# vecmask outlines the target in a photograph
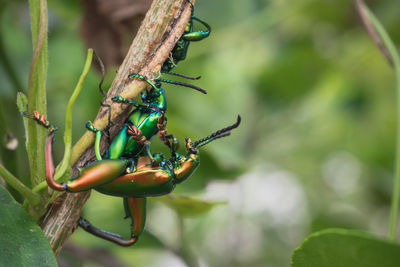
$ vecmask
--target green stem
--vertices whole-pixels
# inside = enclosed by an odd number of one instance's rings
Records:
[[[366,5],[362,4],[363,11],[377,32],[383,43],[387,49],[391,57],[393,63],[393,67],[395,72],[396,87],[397,99],[397,125],[396,140],[395,163],[395,171],[394,180],[392,201],[391,206],[390,225],[389,229],[388,238],[393,240],[395,238],[397,221],[399,204],[400,190],[400,60],[399,55],[395,46],[393,42],[388,34],[382,25],[372,12],[368,8]]]
[[[28,87],[28,113],[32,114],[35,109],[40,113],[46,116],[46,84],[47,62],[47,29],[48,27],[47,4],[46,0],[30,0],[31,23],[32,33],[32,40],[35,45],[29,76]],[[47,132],[44,128],[39,126],[34,120],[28,120],[27,141],[26,143],[29,161],[31,177],[31,183],[33,187],[38,184],[45,178],[44,161],[44,143]]]
[[[40,183],[33,188],[32,191],[35,193],[39,192],[44,189],[47,188],[47,183],[48,182],[44,181]]]
[[[16,190],[27,199],[30,204],[35,205],[40,203],[40,196],[37,194],[33,192],[26,186],[17,178],[7,170],[4,166],[0,165],[0,174],[9,185]]]
[[[65,121],[64,145],[65,144],[64,156],[59,169],[55,174],[54,179],[57,180],[62,177],[69,166],[70,162],[71,155],[72,137],[72,111],[75,101],[82,89],[85,80],[90,69],[91,64],[93,56],[93,49],[88,49],[87,55],[84,67],[82,73],[76,86],[69,100],[67,107]]]

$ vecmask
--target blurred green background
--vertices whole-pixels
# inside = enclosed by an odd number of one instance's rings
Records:
[[[208,145],[201,150],[202,164],[198,171],[185,183],[176,187],[175,195],[194,196],[210,201],[224,201],[208,212],[190,216],[155,200],[149,202],[146,232],[138,244],[129,248],[122,248],[89,235],[80,229],[75,232],[59,258],[63,266],[111,266],[98,259],[106,258],[118,266],[289,266],[291,253],[309,233],[329,227],[364,229],[380,235],[387,234],[395,145],[395,97],[393,72],[362,26],[351,0],[319,0],[273,1],[262,0],[210,1],[197,1],[195,14],[210,24],[213,30],[210,38],[191,45],[187,59],[179,64],[174,71],[192,76],[201,75],[202,79],[195,83],[208,91],[206,96],[185,88],[165,86],[169,103],[168,116],[168,130],[183,141],[185,136],[198,139],[217,129],[234,122],[237,114],[242,116],[242,124],[231,136]],[[49,43],[48,108],[49,119],[63,130],[66,105],[82,69],[87,47],[79,34],[84,10],[80,1],[49,1]],[[21,85],[12,82],[4,64],[0,65],[1,100],[8,124],[19,141],[18,165],[13,172],[24,178],[28,176],[21,117],[15,105],[16,87],[25,92],[32,53],[29,20],[29,10],[26,1],[1,1],[1,34],[2,50],[10,60]],[[130,222],[123,219],[122,199],[109,197],[93,192],[82,214],[100,228],[128,235]],[[73,136],[76,142],[85,130],[84,123],[95,118],[101,97],[97,89],[100,75],[92,69],[74,109]],[[400,19],[397,0],[367,2],[385,26],[396,44],[400,44]],[[60,133],[55,144],[56,159],[60,160],[64,149]],[[108,67],[105,88],[110,85],[117,67]],[[159,142],[154,141],[153,151],[164,151]],[[131,34],[125,37],[129,43],[132,38]]]

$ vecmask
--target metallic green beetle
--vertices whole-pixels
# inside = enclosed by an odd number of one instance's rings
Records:
[[[165,73],[169,73],[176,65],[180,61],[184,60],[187,54],[190,42],[195,41],[200,41],[206,38],[210,35],[211,31],[211,27],[207,23],[193,15],[194,13],[194,7],[192,3],[188,0],[187,0],[191,7],[191,17],[187,25],[183,34],[177,42],[175,46],[171,52],[171,56],[164,62],[161,68],[161,72]],[[194,31],[194,21],[199,21],[203,26],[207,27],[205,31],[201,30]],[[177,76],[182,76],[186,78],[190,78],[181,74]]]
[[[113,102],[132,104],[135,108],[129,115],[121,129],[113,139],[103,158],[110,159],[127,159],[132,163],[128,168],[133,168],[136,163],[139,153],[144,149],[148,157],[153,161],[152,155],[150,151],[150,139],[159,132],[162,140],[169,146],[169,139],[173,138],[173,135],[168,135],[165,129],[166,123],[165,113],[167,108],[166,96],[163,88],[161,88],[161,82],[171,83],[193,88],[205,94],[206,91],[198,87],[191,85],[185,83],[162,79],[158,79],[153,82],[142,75],[135,73],[131,73],[128,78],[136,78],[147,82],[152,87],[141,95],[143,103],[139,103],[132,99],[126,99],[119,96],[112,97]],[[96,133],[95,150],[95,154],[98,161],[103,160],[100,150],[100,143],[102,135],[102,131],[95,128],[89,121],[86,125],[88,129]]]
[[[105,194],[124,198],[124,204],[127,217],[130,217],[132,221],[131,230],[131,235],[129,239],[125,239],[118,234],[110,233],[95,227],[88,221],[81,218],[78,223],[85,231],[102,238],[113,242],[122,246],[128,246],[136,243],[144,228],[146,215],[146,197],[153,197],[168,194],[174,189],[176,185],[184,181],[191,176],[193,172],[197,169],[200,163],[199,148],[217,139],[230,135],[230,131],[238,127],[242,118],[238,116],[237,121],[233,124],[227,127],[217,131],[206,137],[193,143],[190,138],[186,138],[186,143],[187,155],[181,155],[176,152],[177,146],[171,147],[171,157],[168,161],[161,153],[157,153],[151,158],[143,152],[139,155],[134,169],[126,168],[132,164],[128,158],[108,159],[95,162],[82,169],[80,175],[65,183],[60,184],[56,183],[53,177],[54,173],[54,165],[52,155],[52,145],[55,131],[49,131],[49,135],[46,139],[45,158],[46,164],[46,180],[49,186],[57,191],[78,192],[86,191],[92,189]],[[42,116],[35,119],[44,126],[49,127],[50,124]],[[153,158],[158,159],[153,162]]]

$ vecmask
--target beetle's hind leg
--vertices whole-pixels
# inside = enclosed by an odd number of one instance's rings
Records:
[[[123,239],[123,237],[117,234],[105,231],[98,228],[94,226],[88,221],[82,218],[81,217],[78,221],[78,225],[87,232],[96,236],[115,243],[122,246],[129,246],[134,244],[137,240],[137,238],[133,236],[129,239],[127,239],[129,240]]]
[[[131,230],[131,237],[128,239],[124,239],[121,235],[113,233],[108,232],[100,229],[94,226],[88,221],[82,218],[78,219],[78,225],[82,228],[87,232],[96,236],[112,242],[122,246],[129,246],[135,244],[137,241],[144,228],[146,215],[146,198],[124,198],[124,205],[126,213],[126,218],[130,217],[132,219]]]
[[[40,125],[50,130],[45,142],[45,167],[46,181],[50,187],[58,191],[62,191],[66,190],[65,186],[60,184],[56,183],[53,178],[55,170],[52,155],[52,145],[55,133],[58,128],[54,126],[46,119],[44,115],[35,110],[32,115],[28,115],[25,111],[23,115],[36,121]]]
[[[209,36],[211,32],[211,28],[209,24],[202,20],[194,16],[193,15],[190,19],[195,20],[202,24],[206,29],[207,30],[202,30],[192,31],[188,33],[183,34],[182,39],[186,40],[187,41],[200,41],[208,37],[210,37]]]
[[[80,192],[89,190],[97,186],[104,184],[113,180],[123,174],[126,168],[127,164],[126,160],[108,160],[98,161],[88,166],[82,170],[80,176],[65,183],[58,184],[54,179],[54,173],[55,169],[52,154],[52,143],[54,136],[54,132],[51,132],[46,138],[45,147],[46,181],[50,187],[57,191]]]
[[[95,187],[111,181],[123,174],[128,163],[124,160],[105,160],[96,162],[83,169],[80,176],[65,183],[58,184],[54,179],[54,175],[55,169],[52,154],[52,144],[57,127],[53,126],[43,115],[34,110],[34,114],[30,116],[26,114],[23,115],[34,120],[44,127],[50,130],[45,142],[45,167],[46,181],[49,186],[55,190],[60,191],[79,192],[89,190]],[[98,130],[91,125],[93,129],[89,129],[102,133]]]

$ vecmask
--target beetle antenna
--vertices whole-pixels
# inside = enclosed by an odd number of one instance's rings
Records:
[[[163,72],[164,74],[173,75],[179,77],[181,77],[187,79],[193,80],[197,80],[201,78],[201,76],[193,77],[185,75],[179,73],[167,72]]]
[[[172,84],[177,85],[194,89],[204,94],[207,94],[206,90],[203,89],[194,85],[187,83],[176,81],[169,80],[160,78],[156,81]]]
[[[194,11],[194,7],[193,3],[189,0],[186,1],[190,4],[191,10],[191,15],[193,15]]]
[[[204,138],[194,142],[193,147],[197,147],[201,145],[202,146],[218,138],[221,138],[230,134],[231,130],[236,128],[240,125],[241,121],[241,117],[239,114],[235,123],[227,127],[221,129],[215,132]],[[229,133],[229,134],[225,135],[224,135],[225,133]],[[211,140],[208,142],[206,141]]]
[[[202,142],[197,144],[197,145],[194,147],[199,148],[203,146],[206,145],[211,142],[217,139],[225,137],[230,135],[231,133],[232,132],[227,132],[206,140]]]

